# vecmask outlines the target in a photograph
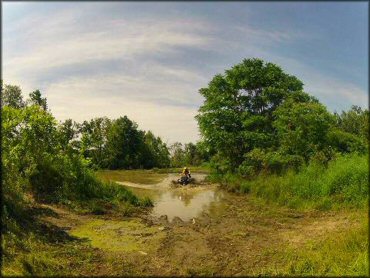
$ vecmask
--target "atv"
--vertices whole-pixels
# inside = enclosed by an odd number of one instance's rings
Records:
[[[193,183],[194,181],[193,177],[192,179],[190,175],[186,176],[183,176],[177,180],[177,184],[178,183],[182,185],[186,185],[190,183]]]

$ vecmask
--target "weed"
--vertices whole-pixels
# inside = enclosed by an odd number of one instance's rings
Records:
[[[368,164],[367,157],[355,154],[344,155],[329,163],[327,167],[314,163],[302,168],[299,172],[291,171],[281,176],[261,174],[253,179],[246,179],[236,175],[231,174],[227,174],[221,177],[215,175],[209,179],[219,180],[224,188],[234,192],[249,193],[262,198],[268,201],[275,202],[293,208],[313,208],[321,210],[328,210],[339,206],[356,207],[360,208],[365,206],[369,191],[368,184]]]

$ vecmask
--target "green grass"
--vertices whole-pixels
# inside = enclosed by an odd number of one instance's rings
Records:
[[[23,191],[21,186],[16,186],[23,181],[15,175],[7,184],[4,189],[4,204],[2,208],[2,246],[3,254],[2,275],[62,275],[80,273],[96,273],[96,262],[104,260],[98,252],[81,240],[70,236],[59,228],[40,221],[38,215],[50,213],[43,209],[39,209],[37,203],[30,192]],[[63,181],[64,185],[53,196],[45,195],[50,203],[61,203],[78,212],[100,214],[110,213],[127,216],[144,207],[153,206],[149,198],[139,198],[128,189],[114,182],[106,182],[99,180],[89,169],[80,169],[79,175],[66,177]],[[123,273],[123,265],[114,265],[114,269]],[[44,182],[44,178],[39,180]]]
[[[98,177],[105,181],[118,181],[122,182],[126,181],[135,183],[150,184],[155,184],[159,182],[166,177],[166,174],[151,170],[100,170],[96,172]]]
[[[97,175],[91,171],[87,171],[81,180],[73,186],[69,186],[65,187],[64,191],[61,195],[59,202],[79,212],[89,212],[97,214],[103,214],[110,211],[120,212],[124,215],[129,215],[135,211],[135,207],[148,207],[152,206],[152,201],[147,198],[142,199],[138,197],[129,189],[112,181],[102,179]]]
[[[353,154],[338,157],[336,160],[330,162],[327,167],[313,163],[301,169],[298,173],[290,171],[281,176],[275,175],[261,175],[249,180],[233,175],[226,175],[222,177],[213,176],[213,178],[221,181],[224,187],[231,191],[251,194],[261,198],[269,202],[275,202],[279,204],[293,208],[305,209],[309,209],[313,208],[323,210],[335,209],[343,206],[355,208],[365,207],[367,205],[369,189],[368,188],[368,156]]]
[[[64,231],[57,227],[42,221],[39,216],[52,216],[53,212],[47,209],[39,208],[36,202],[21,200],[16,202],[15,197],[20,198],[24,195],[11,192],[14,196],[7,194],[7,206],[3,206],[2,224],[2,248],[3,252],[2,275],[42,275],[46,276],[57,275],[68,275],[81,273],[94,274],[98,267],[97,262],[104,261],[110,267],[114,269],[116,274],[124,273],[123,266],[113,261],[111,263],[102,258],[100,253],[83,240],[69,235]],[[80,213],[92,213],[97,214],[114,213],[124,216],[128,216],[142,207],[153,205],[149,198],[140,199],[129,190],[113,182],[102,182],[91,176],[92,182],[87,184],[91,187],[86,189],[76,188],[63,194],[59,202]]]
[[[2,234],[2,248],[3,252],[2,261],[2,275],[31,275],[35,274],[40,275],[51,275],[55,273],[60,273],[60,269],[66,262],[62,255],[58,259],[55,255],[55,251],[52,251],[52,247],[57,245],[66,247],[70,250],[74,245],[68,235],[60,230],[50,225],[46,225],[37,220],[36,215],[41,214],[48,215],[50,211],[43,209],[36,211],[24,204],[23,210],[21,215],[22,219],[17,219],[17,221],[10,215],[6,211],[2,218],[3,223],[7,228],[3,227]]]
[[[131,190],[123,186],[113,182],[101,182],[100,186],[96,188],[96,190],[93,195],[88,198],[70,200],[72,199],[65,199],[60,202],[65,205],[77,212],[82,213],[104,214],[108,213],[118,213],[125,216],[129,216],[139,208],[146,207],[150,207],[154,205],[152,201],[149,197],[141,198],[137,197]]]
[[[52,225],[46,225],[34,219],[28,218],[30,221],[25,225],[18,225],[16,222],[8,220],[8,230],[2,234],[2,250],[3,250],[1,274],[4,276],[60,276],[83,275],[91,276],[97,274],[97,270],[108,269],[112,275],[116,275],[127,272],[125,263],[118,260],[109,260],[86,240],[74,236],[70,236],[59,228]]]
[[[294,249],[291,247],[282,248],[277,254],[271,254],[273,261],[278,262],[263,271],[264,273],[272,275],[282,275],[339,276],[369,276],[369,267],[368,248],[369,244],[368,233],[368,220],[365,213],[364,216],[361,220],[361,224],[355,227],[351,226],[343,231],[337,231],[318,240],[314,238],[308,239],[308,242],[299,248]]]

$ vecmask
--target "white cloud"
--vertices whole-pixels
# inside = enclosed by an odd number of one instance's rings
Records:
[[[34,10],[25,16],[11,22],[4,22],[3,51],[3,76],[6,83],[17,84],[27,93],[40,87],[48,99],[51,110],[58,119],[70,118],[80,121],[99,116],[107,116],[113,118],[125,115],[138,123],[140,128],[152,130],[166,140],[186,142],[198,140],[197,124],[194,118],[202,101],[201,96],[197,93],[198,89],[206,85],[211,77],[247,57],[258,57],[281,65],[287,73],[295,75],[306,84],[305,89],[327,104],[332,104],[337,100],[341,106],[354,104],[367,106],[367,94],[356,85],[328,76],[323,77],[318,70],[310,67],[297,60],[277,55],[273,50],[274,46],[292,43],[298,40],[307,40],[318,39],[315,34],[302,34],[289,30],[266,30],[249,25],[237,26],[219,25],[198,16],[163,15],[159,16],[154,13],[150,16],[130,18],[123,13],[118,19],[107,13],[96,19],[88,18],[92,11],[96,13],[99,8],[99,4],[80,5],[78,9],[73,8],[75,4],[70,3],[51,15]],[[165,61],[167,57],[181,55],[181,48],[214,52],[207,61],[213,66],[189,70],[185,56],[181,63],[174,65]],[[122,62],[124,67],[110,68],[110,61]],[[80,69],[82,74],[74,74],[73,68]],[[156,56],[164,57],[162,62],[158,59],[150,59]],[[100,68],[96,66],[100,61],[106,68]]]
[[[309,83],[313,85],[308,85],[306,90],[320,99],[332,109],[329,110],[337,110],[337,111],[349,109],[352,105],[357,105],[367,109],[368,105],[368,95],[366,91],[353,84],[334,79],[329,79],[317,78]]]
[[[304,89],[307,92],[318,98],[323,103],[328,106],[331,111],[337,110],[337,111],[349,109],[353,105],[357,105],[366,108],[368,105],[368,92],[354,83],[341,80],[328,74],[324,75],[315,69],[300,62],[294,59],[290,59],[285,57],[279,57],[275,56],[274,60],[278,63],[284,66],[285,71],[290,74],[297,76],[305,84]]]
[[[177,107],[170,105],[162,105],[144,100],[138,100],[121,96],[111,96],[110,89],[105,87],[104,82],[92,82],[82,83],[82,82],[54,84],[47,88],[49,107],[58,120],[62,120],[70,118],[80,122],[96,117],[101,117],[106,116],[110,118],[116,118],[126,115],[132,120],[136,121],[141,129],[147,130],[151,130],[156,134],[162,136],[165,141],[172,143],[176,141],[185,142],[194,142],[199,139],[198,134],[197,124],[194,118],[197,112],[196,108]],[[92,94],[96,90],[102,91],[100,95]]]
[[[253,43],[258,44],[264,43],[270,46],[273,43],[288,43],[298,39],[304,39],[313,38],[313,34],[304,34],[296,32],[292,30],[279,30],[277,26],[275,30],[266,30],[246,25],[242,26],[236,26],[235,28],[241,37],[245,37],[245,39]]]
[[[137,61],[136,57],[140,54],[148,55],[162,53],[172,54],[178,46],[205,47],[211,38],[200,34],[210,28],[205,22],[180,19],[174,21],[170,19],[155,20],[150,18],[134,20],[121,19],[117,20],[106,19],[99,22],[91,29],[77,25],[77,18],[81,15],[81,11],[61,10],[57,15],[31,15],[20,20],[13,26],[8,26],[7,32],[16,34],[7,37],[4,46],[4,62],[3,66],[5,81],[12,84],[20,84],[25,94],[42,86],[44,95],[48,98],[49,106],[54,115],[61,120],[68,118],[80,121],[99,116],[107,116],[113,118],[125,115],[138,123],[140,128],[153,130],[157,134],[163,136],[165,140],[186,142],[198,140],[197,124],[194,118],[197,109],[191,106],[200,100],[197,90],[198,86],[206,82],[202,75],[185,69],[180,66],[172,67],[146,61]],[[127,74],[123,72],[109,73],[96,71],[92,76],[82,77],[70,75],[56,81],[43,80],[43,76],[58,68],[89,63],[99,60],[106,61],[120,59],[131,60],[132,64],[138,63],[136,74]],[[20,44],[29,46],[19,51],[13,47]]]
[[[211,39],[197,32],[207,30],[208,26],[205,22],[163,19],[159,21],[155,19],[121,20],[103,20],[89,29],[79,25],[76,19],[80,13],[68,11],[63,11],[52,17],[48,15],[31,16],[23,19],[14,26],[10,26],[11,32],[23,34],[5,38],[4,44],[4,72],[14,72],[18,74],[26,74],[33,71],[37,71],[41,74],[49,69],[80,63],[90,62],[94,60],[130,59],[134,59],[136,55],[143,53],[147,54],[161,52],[165,53],[170,52],[178,46],[205,47]],[[30,45],[18,53],[14,47],[18,44]]]

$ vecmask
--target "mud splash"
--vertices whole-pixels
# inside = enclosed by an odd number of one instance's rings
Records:
[[[159,182],[154,184],[148,184],[136,183],[125,181],[115,181],[118,183],[128,187],[137,195],[141,197],[150,197],[154,202],[154,208],[152,209],[151,216],[156,217],[166,216],[169,222],[170,222],[177,217],[184,221],[189,221],[200,215],[202,212],[207,210],[212,202],[219,202],[225,194],[219,190],[216,185],[204,185],[192,187],[190,186],[185,186],[176,188],[172,188],[171,185],[172,180],[176,180],[179,176],[175,174],[169,174]],[[205,179],[206,175],[202,174],[193,174],[193,176],[198,182],[202,182]]]

